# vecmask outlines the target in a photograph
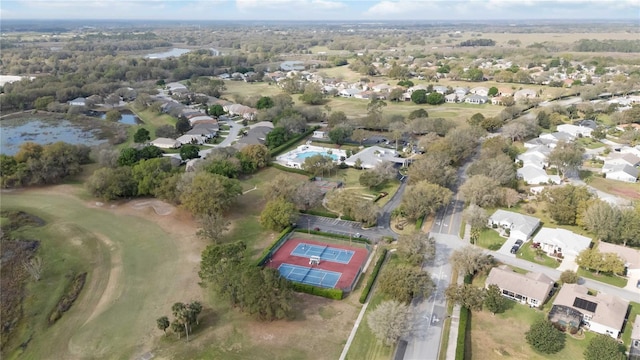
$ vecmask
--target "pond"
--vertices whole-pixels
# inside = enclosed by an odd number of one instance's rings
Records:
[[[171,57],[178,57],[191,51],[191,50],[188,49],[176,48],[171,49],[171,50],[159,53],[154,53],[146,55],[145,58],[154,59],[163,59]]]
[[[128,113],[121,113],[121,119],[117,122],[120,123],[130,125],[134,125],[142,123],[138,117],[132,114]],[[106,119],[106,113],[102,113],[100,116],[100,119]]]
[[[66,120],[49,120],[45,121],[35,118],[29,119],[7,120],[0,121],[0,153],[8,155],[15,155],[22,143],[29,141],[44,145],[61,141],[71,144],[83,144],[88,146],[92,146],[107,142],[107,139],[99,139],[100,130],[96,129],[85,129],[86,126]]]

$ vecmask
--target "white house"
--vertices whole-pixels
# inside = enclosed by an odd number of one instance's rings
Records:
[[[523,99],[529,98],[533,98],[537,97],[537,93],[535,90],[529,89],[523,89],[516,91],[514,94],[514,99],[517,101]]]
[[[314,138],[323,139],[328,137],[328,136],[326,131],[315,130],[317,131],[314,131],[312,137]]]
[[[350,89],[344,89],[339,91],[339,96],[349,98],[353,97],[357,94],[361,93],[363,91],[358,89],[354,89],[348,88]]]
[[[488,224],[491,228],[494,225],[498,226],[504,229],[509,229],[510,233],[509,237],[517,240],[528,241],[537,228],[539,227],[540,223],[539,219],[518,213],[499,209],[489,217]]]
[[[542,138],[538,137],[527,141],[525,142],[524,143],[525,148],[534,148],[538,146],[542,146],[551,147],[549,146],[556,143],[556,141],[555,140],[551,140],[547,138]]]
[[[574,284],[564,284],[553,303],[553,308],[549,314],[551,322],[553,314],[570,314],[576,316],[579,322],[587,326],[588,330],[598,333],[608,335],[615,339],[619,337],[626,318],[627,311],[629,306],[629,301],[606,293],[598,292],[597,295],[591,295],[588,288],[582,285]]]
[[[187,144],[202,144],[206,142],[207,138],[207,137],[200,135],[188,135],[186,134],[181,136],[176,139],[179,142],[184,145]]]
[[[605,172],[605,178],[614,180],[627,182],[634,183],[637,181],[639,172],[637,168],[627,165],[614,165],[609,167],[607,172]]]
[[[449,91],[449,88],[445,86],[438,85],[433,87],[433,91],[444,95],[445,94]]]
[[[86,98],[82,97],[78,97],[78,98],[72,100],[67,103],[71,106],[86,106]]]
[[[574,137],[575,138],[582,136],[583,137],[591,137],[591,133],[594,131],[589,127],[572,125],[570,124],[563,124],[557,126],[557,131],[567,133]]]
[[[547,174],[545,170],[541,168],[531,165],[527,165],[522,168],[517,169],[517,178],[524,180],[528,184],[532,185],[549,184],[561,184],[561,178],[557,175],[551,175]]]
[[[562,132],[556,132],[552,133],[548,133],[540,135],[539,138],[542,139],[550,140],[553,142],[549,144],[549,147],[554,148],[556,147],[557,142],[562,141],[568,142],[574,140],[574,136],[568,133]]]
[[[527,149],[525,153],[518,155],[516,159],[522,162],[523,166],[532,165],[542,169],[548,166],[547,156],[551,153],[551,149],[546,146],[541,145],[531,148]]]
[[[478,87],[475,87],[469,90],[470,93],[481,96],[486,97],[488,96],[489,89],[487,87],[483,87],[482,86]]]
[[[392,162],[398,164],[405,164],[406,159],[397,156],[397,152],[393,150],[377,146],[370,146],[344,160],[346,165],[354,167],[357,161],[360,160],[361,166],[362,168],[369,169],[375,168],[379,164],[385,162]]]
[[[474,95],[467,96],[464,100],[465,103],[475,104],[479,105],[480,104],[484,104],[488,102],[488,97],[483,95],[473,94]]]
[[[575,257],[582,251],[589,248],[592,240],[590,238],[576,234],[568,230],[557,228],[552,228],[542,227],[533,239],[533,243],[538,243],[543,251],[550,255],[556,255],[561,254],[565,257]]]
[[[377,93],[382,92],[390,91],[392,87],[386,84],[379,84],[372,87],[372,90]]]
[[[445,102],[448,103],[457,103],[459,98],[457,94],[455,93],[450,93],[452,94],[445,95]]]
[[[608,156],[605,160],[603,167],[603,172],[608,172],[607,168],[612,167],[616,165],[628,165],[634,167],[640,165],[640,157],[630,153],[613,153]]]
[[[199,122],[215,122],[215,118],[214,120],[212,117],[202,114],[203,115],[198,115],[190,117],[189,120],[189,121],[192,126]]]
[[[155,146],[159,148],[163,148],[172,149],[179,148],[182,144],[182,143],[174,139],[166,138],[157,138],[149,143],[150,145]]]
[[[492,268],[485,282],[485,286],[496,285],[500,288],[503,296],[508,298],[533,307],[541,306],[549,295],[554,283],[552,279],[541,273],[529,272],[525,274],[514,272],[508,265],[503,265],[498,267]]]

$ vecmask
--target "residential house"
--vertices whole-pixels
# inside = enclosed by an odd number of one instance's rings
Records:
[[[539,244],[540,248],[548,254],[548,255],[563,258],[576,258],[580,252],[586,249],[590,246],[592,240],[590,238],[576,234],[566,229],[542,227],[532,240],[534,244]]]
[[[610,168],[616,165],[627,165],[633,167],[640,165],[640,157],[630,153],[617,153],[613,152],[605,160],[603,167],[603,172],[608,172]]]
[[[165,88],[170,91],[174,93],[185,93],[189,91],[185,85],[178,82],[172,82],[165,85]]]
[[[176,139],[179,142],[184,145],[189,144],[195,144],[199,145],[204,144],[207,140],[208,138],[199,134],[195,135],[190,135],[186,134],[181,136]]]
[[[398,156],[395,150],[385,148],[377,146],[370,146],[344,160],[346,165],[354,167],[357,161],[360,159],[361,167],[367,169],[371,169],[384,162],[391,162],[397,164],[405,164],[406,159]]]
[[[593,132],[593,129],[589,127],[578,126],[569,124],[562,124],[557,126],[557,131],[566,133],[570,134],[573,138],[584,137],[591,137],[591,133]]]
[[[348,89],[344,89],[339,91],[338,95],[342,97],[350,98],[362,92],[362,90],[350,88]]]
[[[223,109],[232,116],[241,116],[247,120],[253,120],[257,113],[256,109],[244,105],[238,104],[232,104],[230,105],[223,106]]]
[[[633,147],[631,146],[624,146],[619,149],[619,152],[623,154],[628,154],[626,153],[632,154],[640,158],[640,145],[637,145]]]
[[[379,84],[372,87],[372,90],[377,93],[383,92],[387,92],[391,90],[392,88],[392,87],[386,84]]]
[[[465,87],[456,87],[453,93],[455,93],[458,97],[462,98],[463,97],[469,93],[469,88]]]
[[[494,105],[503,105],[507,96],[497,96],[491,98],[491,103]]]
[[[574,284],[564,284],[553,303],[553,307],[549,314],[550,319],[553,323],[566,314],[569,314],[577,318],[578,325],[583,324],[591,331],[617,338],[620,336],[626,317],[629,305],[629,301],[615,296],[600,292],[595,295],[591,295],[588,288],[582,285]]]
[[[614,165],[609,167],[607,172],[605,174],[605,178],[614,180],[627,182],[634,183],[637,181],[639,173],[638,169],[634,167],[627,165]]]
[[[549,144],[550,147],[555,148],[555,143],[559,142],[560,141],[566,141],[564,142],[572,141],[574,138],[571,134],[563,132],[556,132],[552,133],[546,133],[539,136],[539,138],[544,139],[552,140],[554,142],[551,144]]]
[[[182,145],[182,143],[174,139],[166,138],[156,138],[149,143],[150,145],[155,146],[159,148],[173,149],[178,148]]]
[[[86,106],[86,98],[82,97],[78,97],[78,98],[72,100],[67,103],[71,106]]]
[[[267,126],[257,126],[252,128],[232,146],[239,150],[249,145],[258,144],[265,144],[267,134],[274,128]]]
[[[514,92],[514,91],[512,88],[508,87],[501,87],[499,88],[498,89],[498,95],[501,96],[513,96]]]
[[[488,95],[489,89],[486,87],[478,86],[480,87],[475,87],[471,89],[470,90],[469,92],[473,94],[485,97],[489,96]]]
[[[448,93],[449,92],[449,88],[445,86],[437,85],[438,86],[433,86],[433,91],[444,95]]]
[[[588,119],[583,119],[585,120],[581,120],[574,122],[574,126],[575,125],[582,127],[587,127],[592,129],[593,130],[597,129],[598,125],[596,121]]]
[[[557,142],[555,140],[551,140],[546,138],[542,138],[538,137],[527,141],[525,142],[524,143],[525,148],[534,148],[539,146],[543,146],[550,147],[550,145],[554,144]]]
[[[529,89],[523,89],[516,91],[513,96],[516,101],[529,98],[533,98],[537,97],[537,93],[535,90]]]
[[[515,272],[506,264],[501,266],[492,268],[485,282],[486,287],[493,284],[499,287],[504,297],[508,298],[533,307],[538,307],[544,304],[554,285],[554,281],[545,274],[534,272],[530,272],[523,274]]]
[[[188,131],[185,135],[189,135],[200,136],[207,139],[207,140],[212,138],[216,136],[219,129],[218,123],[208,123],[200,122],[195,125],[192,129]]]
[[[602,253],[614,253],[618,255],[625,263],[626,274],[629,274],[631,272],[636,272],[640,273],[640,250],[639,250],[625,246],[603,242],[601,241],[598,245],[598,250]]]
[[[444,96],[446,104],[447,103],[457,103],[459,99],[458,95],[456,93],[452,93]]]
[[[480,95],[474,94],[473,95],[467,96],[464,100],[465,103],[475,104],[479,105],[480,104],[484,104],[489,101],[487,96]]]
[[[542,169],[547,168],[548,164],[547,158],[551,151],[551,149],[545,146],[539,146],[537,147],[528,149],[525,153],[517,155],[516,160],[522,163],[523,166],[532,165]]]
[[[315,138],[321,139],[325,139],[328,137],[328,133],[329,132],[325,131],[316,130],[315,132],[314,130],[312,137]]]
[[[497,226],[503,229],[509,229],[509,237],[517,240],[528,241],[531,236],[540,225],[539,219],[518,213],[499,209],[489,217],[488,224],[490,227]]]
[[[631,130],[640,131],[640,124],[635,123],[632,123],[628,124],[624,124],[618,125],[616,126],[616,130],[623,131]]]
[[[202,114],[196,114],[191,116],[187,117],[189,121],[192,126],[200,122],[213,123],[217,123],[217,121],[213,118],[209,116]]]
[[[539,167],[531,165],[527,165],[517,170],[517,178],[524,180],[526,184],[530,185],[551,184],[561,184],[561,178],[557,175],[551,175],[547,174],[545,170]]]

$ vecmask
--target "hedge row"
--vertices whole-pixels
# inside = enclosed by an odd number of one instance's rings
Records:
[[[416,221],[416,227],[415,225],[416,230],[420,231],[423,225],[424,220],[425,216],[421,217]]]
[[[325,288],[315,286],[307,284],[298,283],[296,282],[292,282],[292,286],[295,291],[301,292],[313,295],[321,296],[327,298],[337,300],[341,300],[343,297],[343,292],[341,289]]]
[[[330,233],[320,231],[310,230],[309,233],[322,236],[334,238],[344,240],[349,240],[349,239],[354,242],[360,243],[371,244],[371,240],[364,238],[360,238],[350,237],[345,235]]]
[[[376,279],[381,267],[385,260],[387,252],[387,249],[383,249],[383,250],[372,271],[371,275],[368,280],[366,285],[359,299],[360,304],[365,304],[367,298]]]
[[[272,250],[277,246],[284,237],[288,235],[288,233],[292,231],[294,229],[291,227],[287,227],[287,228],[283,230],[277,238],[269,247],[265,248],[257,261],[257,265],[260,266],[264,265],[264,264],[268,258],[271,254]]]
[[[292,138],[283,144],[275,148],[270,150],[270,154],[272,158],[282,153],[297,142],[313,133],[313,132],[320,127],[316,126],[309,129],[303,133],[297,136]]]
[[[318,216],[332,218],[338,218],[338,215],[333,213],[329,212],[314,210],[300,210],[300,212],[304,214],[308,214]]]
[[[456,347],[456,351],[455,360],[465,360],[465,344],[468,322],[470,314],[470,310],[465,307],[461,307],[459,322],[459,327],[457,340]]]
[[[273,167],[282,171],[293,173],[300,174],[311,177],[311,174],[301,169],[293,168],[292,168],[275,163],[270,163],[269,166]]]

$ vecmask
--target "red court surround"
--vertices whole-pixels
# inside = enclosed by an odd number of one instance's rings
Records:
[[[337,283],[335,288],[342,289],[350,287],[352,285],[359,270],[367,260],[368,254],[367,250],[364,248],[338,244],[334,243],[325,243],[317,241],[297,238],[292,238],[285,242],[265,265],[276,269],[283,263],[307,267],[310,267],[308,257],[293,256],[291,253],[299,243],[303,243],[355,251],[348,265],[329,261],[321,261],[319,266],[314,266],[314,268],[342,273],[342,275]]]

